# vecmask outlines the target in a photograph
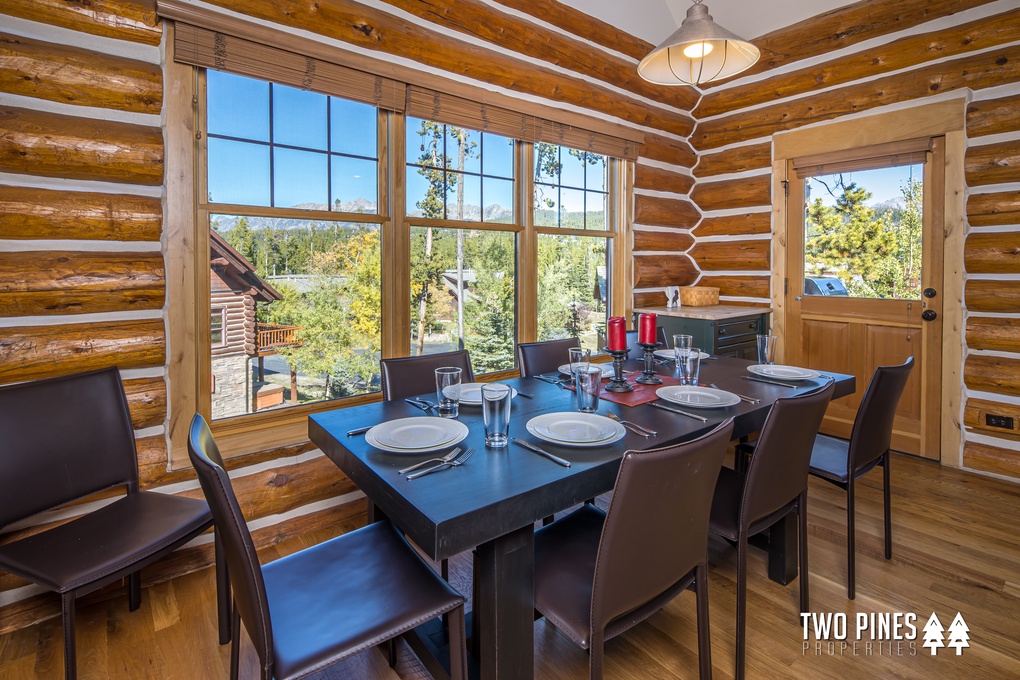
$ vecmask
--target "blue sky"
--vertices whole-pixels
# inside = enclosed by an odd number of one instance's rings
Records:
[[[923,165],[915,165],[842,173],[846,182],[854,181],[872,193],[872,197],[866,205],[873,205],[887,201],[894,198],[902,199],[901,189],[909,178],[920,180],[923,174]],[[822,185],[810,178],[807,183],[810,190],[810,201],[820,197],[825,205],[835,205],[835,200]],[[830,186],[834,185],[828,178],[833,176],[822,176]]]

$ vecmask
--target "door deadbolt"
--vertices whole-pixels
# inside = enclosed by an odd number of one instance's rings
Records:
[[[936,297],[937,293],[936,289],[930,288],[925,288],[922,293],[924,297],[928,298],[932,298]]]
[[[926,310],[920,315],[924,321],[932,321],[937,318],[937,313],[933,310]]]

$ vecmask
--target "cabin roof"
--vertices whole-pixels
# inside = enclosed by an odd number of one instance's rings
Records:
[[[221,274],[225,274],[248,287],[250,293],[256,301],[267,302],[283,299],[283,295],[274,288],[267,282],[257,275],[253,264],[232,247],[223,237],[214,230],[210,230],[210,261],[213,268],[221,267]]]

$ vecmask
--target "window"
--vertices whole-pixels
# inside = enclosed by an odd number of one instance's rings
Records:
[[[590,230],[606,230],[608,157],[601,155],[542,142],[535,145],[534,223],[538,226],[543,226]]]
[[[214,307],[211,311],[210,338],[210,343],[213,348],[221,347],[225,345],[226,309]]]

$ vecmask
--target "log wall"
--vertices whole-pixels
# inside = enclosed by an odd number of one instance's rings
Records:
[[[865,0],[755,39],[764,57],[749,73],[709,88],[693,112],[699,123],[689,139],[699,156],[693,172],[696,181],[688,196],[704,217],[692,231],[696,244],[687,252],[706,284],[713,273],[724,297],[765,302],[769,298],[768,265],[772,139],[776,132],[883,111],[886,106],[905,108],[951,93],[967,97],[965,169],[967,234],[963,253],[947,253],[965,267],[965,325],[951,341],[963,344],[965,360],[958,370],[965,383],[957,417],[964,428],[963,451],[943,451],[943,460],[953,465],[958,454],[964,467],[1020,478],[1020,429],[1012,432],[987,425],[985,414],[1012,415],[1020,405],[1016,377],[1020,347],[1020,189],[1020,9],[986,1],[887,3]],[[691,267],[677,268],[678,278],[691,276]],[[826,60],[825,52],[840,47],[839,55]],[[955,14],[967,9],[964,19]]]

